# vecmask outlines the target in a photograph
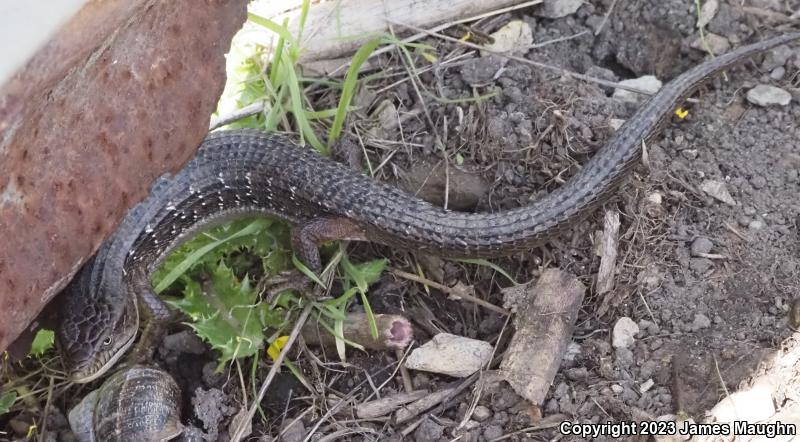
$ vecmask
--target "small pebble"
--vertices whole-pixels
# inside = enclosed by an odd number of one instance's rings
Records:
[[[756,189],[760,189],[766,186],[767,182],[765,177],[762,175],[756,175],[750,179],[750,184]]]
[[[662,82],[652,75],[647,75],[637,78],[619,81],[619,84],[626,86],[634,87],[652,93],[656,92],[662,87]],[[616,89],[613,94],[612,97],[624,102],[634,103],[638,103],[645,100],[647,97],[641,94],[621,89]]]
[[[305,436],[306,430],[302,421],[303,420],[297,420],[287,419],[284,423],[281,428],[282,435],[281,437],[281,441],[286,442],[299,442],[303,440]]]
[[[478,422],[483,422],[489,419],[492,415],[491,410],[487,407],[482,405],[478,405],[474,410],[471,418]]]
[[[717,55],[725,53],[729,51],[731,46],[727,38],[717,34],[708,32],[704,34],[705,39],[697,38],[691,43],[691,47],[698,50],[705,51],[709,50],[713,53]]]
[[[546,0],[542,6],[534,9],[534,15],[551,19],[560,18],[573,14],[584,4],[583,0]]]
[[[788,105],[792,98],[790,93],[783,89],[769,85],[759,84],[759,85],[748,91],[746,95],[747,100],[753,104],[760,106],[778,105],[783,106]]]
[[[436,442],[444,435],[444,427],[435,422],[430,418],[424,420],[415,431],[414,435],[417,442]]]
[[[503,436],[504,432],[502,427],[498,425],[490,425],[484,430],[483,435],[486,440],[492,440],[497,439]]]
[[[578,381],[587,379],[589,377],[589,373],[586,367],[579,367],[571,369],[566,371],[566,377],[573,381]]]
[[[729,192],[725,183],[717,180],[706,180],[700,186],[702,190],[714,198],[727,204],[733,206],[737,204]]]
[[[612,333],[612,345],[616,348],[627,348],[634,344],[635,339],[634,337],[639,331],[639,327],[630,317],[620,317],[615,324]]]
[[[627,348],[616,348],[616,359],[617,365],[623,368],[626,368],[633,364],[634,360],[633,352]]]
[[[774,80],[781,80],[784,76],[786,71],[784,67],[783,66],[779,66],[770,72],[770,78]]]
[[[775,413],[775,408],[772,396],[772,389],[768,382],[756,382],[756,384],[748,389],[737,391],[722,399],[710,412],[713,417],[719,422],[733,422],[734,420],[756,422],[768,419]]]
[[[693,322],[691,327],[692,331],[698,331],[702,329],[707,328],[711,326],[711,321],[706,315],[699,313],[695,314]]]
[[[753,220],[749,222],[748,227],[751,230],[756,231],[760,230],[764,228],[764,222],[760,220]]]
[[[531,26],[527,23],[520,20],[512,20],[491,35],[494,41],[493,43],[485,46],[488,49],[497,52],[504,52],[516,54],[523,54],[528,51],[528,47],[532,44],[533,40]]]
[[[681,151],[681,155],[685,158],[689,160],[695,160],[698,156],[698,150],[696,149],[686,149]]]
[[[698,237],[691,243],[691,255],[696,257],[701,255],[710,253],[713,247],[713,242],[709,239],[705,237]]]
[[[441,332],[430,341],[412,351],[411,355],[406,359],[405,367],[414,370],[419,370],[459,377],[466,377],[477,371],[487,363],[491,357],[493,346],[487,342]]]

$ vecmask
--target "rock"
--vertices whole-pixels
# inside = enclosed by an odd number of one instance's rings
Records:
[[[495,42],[489,45],[484,45],[485,48],[493,51],[514,54],[524,54],[533,42],[533,37],[531,28],[529,24],[520,20],[512,20],[491,35]]]
[[[698,237],[692,242],[691,247],[691,255],[696,257],[701,255],[710,253],[713,247],[713,242],[709,239],[705,237]]]
[[[622,85],[633,87],[652,93],[656,93],[662,86],[662,82],[652,75],[646,75],[638,78],[623,80],[618,83]],[[613,94],[612,97],[624,102],[634,103],[638,103],[648,98],[645,95],[621,89],[616,89]]]
[[[721,400],[710,412],[717,422],[732,422],[736,420],[754,422],[765,420],[774,415],[775,411],[772,394],[772,390],[767,383],[757,383],[753,387],[747,390],[735,392]]]
[[[609,121],[609,126],[616,131],[617,130],[624,124],[626,120],[625,119],[611,118]]]
[[[622,393],[624,390],[624,389],[621,385],[617,384],[614,384],[610,387],[613,393],[618,394]]]
[[[700,38],[699,36],[692,42],[690,46],[695,49],[702,51],[706,51],[710,50],[713,54],[717,55],[725,53],[729,51],[731,47],[730,43],[727,38],[713,33],[705,33],[705,39]]]
[[[435,422],[430,418],[424,420],[415,431],[414,435],[417,442],[436,442],[444,435],[444,427]]]
[[[287,419],[281,427],[281,435],[280,440],[283,442],[298,442],[302,441],[305,435],[306,431],[302,420],[295,420]]]
[[[685,149],[681,151],[681,155],[685,158],[689,160],[693,160],[697,158],[698,154],[698,150],[696,149]]]
[[[748,223],[748,227],[750,230],[757,231],[763,229],[765,224],[762,220],[753,220]]]
[[[649,335],[657,335],[660,331],[660,327],[655,323],[651,321],[643,319],[638,322],[639,327],[641,332],[645,332]]]
[[[783,66],[779,66],[774,69],[770,72],[770,78],[777,81],[777,80],[781,80],[785,75],[786,71],[784,67]]]
[[[634,357],[633,353],[630,349],[621,347],[615,349],[615,362],[617,366],[626,369],[632,365],[634,361]]]
[[[474,410],[471,418],[478,422],[483,422],[489,419],[492,415],[491,410],[487,407],[482,405],[478,405]]]
[[[714,198],[722,202],[732,206],[736,206],[736,202],[728,191],[725,183],[717,180],[706,180],[700,186],[701,190],[705,192]]]
[[[567,16],[576,12],[583,3],[583,0],[545,0],[542,6],[535,9],[533,13],[536,16],[553,19]]]
[[[405,363],[405,367],[409,369],[425,371],[457,377],[466,377],[479,370],[489,361],[492,351],[492,345],[487,342],[445,333],[440,333],[424,345],[412,351]]]
[[[585,71],[585,75],[613,82],[619,81],[617,75],[611,70],[601,66],[596,65],[592,65]]]
[[[203,2],[184,0],[161,2],[136,0],[88,2],[75,14],[9,81],[0,86],[0,176],[5,177],[0,185],[0,258],[2,278],[0,301],[4,316],[0,324],[0,354],[30,324],[43,308],[67,283],[100,243],[113,232],[129,208],[148,194],[152,182],[166,171],[176,171],[192,157],[209,129],[208,115],[215,110],[225,82],[225,53],[229,50],[231,38],[246,19],[246,0]],[[203,32],[198,32],[197,23],[203,23]]]
[[[792,97],[790,93],[783,89],[769,85],[760,84],[749,90],[746,95],[747,100],[753,104],[760,106],[778,105],[783,106],[788,105]]]
[[[767,52],[761,67],[763,70],[768,71],[772,70],[780,66],[784,66],[790,57],[794,56],[794,51],[789,45],[782,45]]]
[[[699,313],[695,314],[693,322],[691,327],[692,331],[698,331],[702,329],[707,328],[711,326],[711,321],[706,315]]]
[[[756,189],[760,189],[766,186],[767,184],[766,178],[762,175],[755,175],[757,176],[753,176],[750,180],[750,184]]]
[[[578,381],[587,379],[589,377],[589,373],[586,367],[576,367],[566,371],[566,377],[573,381]]]
[[[719,4],[718,0],[707,0],[703,2],[703,3],[698,13],[698,16],[696,26],[698,29],[703,28],[708,25],[717,13],[719,8]]]
[[[498,439],[503,436],[504,432],[502,427],[498,425],[490,425],[484,430],[483,435],[485,439],[489,441]]]
[[[647,378],[647,379],[651,378],[658,368],[658,363],[652,360],[648,360],[640,367],[639,374],[639,378]]]
[[[220,422],[224,419],[234,414],[237,410],[227,404],[227,396],[222,390],[217,388],[205,389],[197,387],[191,400],[192,407],[194,414],[201,422],[209,440],[217,440],[220,430]]]
[[[612,334],[612,345],[616,348],[629,348],[635,341],[634,335],[639,332],[639,327],[630,317],[622,317],[615,323]]]

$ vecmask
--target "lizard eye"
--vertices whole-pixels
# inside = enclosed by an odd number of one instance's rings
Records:
[[[102,344],[103,346],[107,346],[111,344],[113,340],[111,336],[107,336],[103,341]]]

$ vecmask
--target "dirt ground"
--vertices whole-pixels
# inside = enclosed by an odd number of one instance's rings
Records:
[[[572,340],[546,401],[539,408],[525,402],[503,383],[495,383],[475,397],[470,388],[407,435],[406,440],[433,441],[550,440],[561,436],[546,422],[644,420],[683,412],[698,419],[727,393],[747,383],[753,375],[771,370],[773,360],[798,345],[787,323],[787,311],[799,288],[800,158],[800,46],[775,50],[728,71],[697,93],[686,118],[674,120],[647,148],[648,163],[640,165],[604,209],[620,211],[622,224],[615,289],[599,297],[593,288],[598,266],[593,237],[602,228],[603,210],[532,253],[494,261],[520,281],[535,280],[544,268],[557,267],[575,274],[589,289]],[[567,181],[613,133],[613,120],[630,118],[638,106],[612,97],[609,89],[493,56],[482,57],[456,44],[430,39],[442,64],[420,74],[420,89],[458,103],[438,101],[416,91],[412,82],[376,84],[359,95],[363,115],[351,118],[351,133],[358,134],[373,166],[385,163],[376,175],[440,203],[445,188],[449,189],[448,206],[464,210],[490,211],[519,206]],[[524,57],[612,81],[652,74],[665,82],[703,60],[706,54],[690,45],[698,36],[694,3],[684,0],[587,1],[576,13],[555,20],[537,17],[527,9],[480,22],[475,28],[488,34],[514,18],[531,25],[534,44],[563,39],[525,52]],[[309,363],[300,366],[330,393],[324,397],[310,396],[288,372],[280,375],[262,404],[274,427],[254,429],[292,441],[301,439],[343,397],[356,403],[385,381],[384,396],[404,389],[392,366],[398,355],[353,354],[347,365],[323,356],[325,371]],[[227,429],[242,397],[239,374],[214,374],[215,360],[199,339],[177,327],[158,351],[159,362],[175,376],[184,392],[186,422],[205,431],[209,440],[226,440]],[[415,322],[419,343],[440,331],[486,340],[503,352],[510,330],[503,331],[505,317],[472,304],[450,300],[440,293],[387,274],[369,296],[375,311],[405,314]],[[726,37],[734,47],[779,33],[785,17],[800,9],[798,1],[756,0],[741,9],[739,0],[722,3],[706,30]],[[418,256],[427,276],[451,286],[459,282],[474,285],[480,297],[502,306],[500,288],[509,284],[489,269]],[[345,414],[325,419],[315,434],[340,436],[323,440],[400,440],[406,426],[383,420],[361,421]],[[744,94],[756,84],[775,85],[796,93],[790,105],[761,107],[747,101]],[[357,257],[390,256],[393,267],[415,271],[410,257],[376,245],[351,245]],[[641,329],[632,346],[612,348],[612,327],[621,316],[633,319]],[[435,391],[453,381],[447,377],[411,372],[414,387]],[[700,188],[707,179],[723,182],[736,204],[728,205],[712,198]],[[395,108],[399,124],[381,126],[380,103],[387,101]],[[480,407],[466,426],[457,428],[474,399]],[[783,388],[795,392],[800,381],[788,377]],[[381,60],[389,68],[403,65],[391,55]],[[466,99],[495,93],[487,100],[471,102]],[[52,429],[64,422],[55,412]],[[299,423],[286,429],[285,424],[300,416]],[[441,173],[445,157],[449,173]]]

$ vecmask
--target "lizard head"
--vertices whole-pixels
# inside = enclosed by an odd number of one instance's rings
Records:
[[[124,290],[116,296],[98,296],[94,291],[110,290],[105,284],[91,285],[92,276],[79,274],[65,290],[64,307],[56,334],[67,374],[74,383],[85,383],[97,379],[105,373],[123,356],[133,343],[139,326],[139,319],[135,295]],[[90,261],[81,272],[91,272],[92,263]]]

